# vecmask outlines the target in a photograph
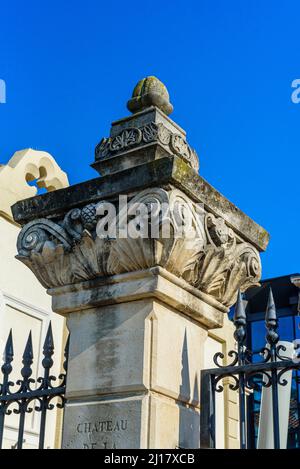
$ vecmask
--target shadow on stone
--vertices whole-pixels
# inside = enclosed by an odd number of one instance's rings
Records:
[[[191,388],[189,364],[187,329],[185,331],[182,349],[182,359],[181,382],[178,406],[179,406],[179,448],[198,448],[200,440],[200,419],[199,414],[194,407],[199,404],[199,384],[197,375],[195,374],[193,390],[193,396],[191,393]],[[182,404],[189,401],[190,405]]]

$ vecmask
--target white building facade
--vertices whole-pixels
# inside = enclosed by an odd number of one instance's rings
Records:
[[[30,270],[15,259],[17,238],[20,230],[19,226],[13,221],[10,207],[17,201],[37,195],[38,189],[51,191],[68,186],[68,177],[59,167],[51,155],[45,152],[26,149],[15,153],[7,165],[0,166],[0,256],[1,260],[0,279],[0,342],[1,358],[10,329],[12,329],[14,351],[13,370],[10,376],[11,381],[15,382],[21,377],[22,357],[30,330],[32,335],[34,357],[32,378],[42,375],[42,356],[43,343],[50,320],[51,320],[55,345],[53,373],[57,377],[61,370],[62,356],[66,332],[63,318],[52,312],[51,307],[51,299]],[[45,448],[54,448],[60,446],[61,411],[54,410],[47,413],[47,424],[45,444]],[[26,416],[24,440],[23,448],[37,448],[39,432],[39,413],[34,410]],[[3,448],[15,448],[18,436],[19,416],[13,413],[5,419],[4,443]]]

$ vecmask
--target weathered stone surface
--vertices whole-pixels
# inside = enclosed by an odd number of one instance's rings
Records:
[[[202,320],[192,323],[188,317],[171,312],[169,307],[156,299],[144,295],[144,299],[132,302],[124,300],[121,304],[104,305],[100,308],[90,308],[70,314],[68,318],[68,327],[71,332],[68,387],[68,397],[74,399],[93,396],[127,393],[139,393],[152,390],[181,402],[199,407],[200,370],[203,363],[204,352],[203,347],[208,333],[202,329]],[[166,340],[169,336],[173,340]]]
[[[158,448],[171,449],[175,448],[188,449],[194,449],[199,448],[200,420],[200,413],[198,408],[185,406],[179,403],[177,404],[173,401],[160,396],[153,395],[150,399],[150,415],[149,448]]]
[[[153,122],[158,126],[162,124],[166,127],[169,132],[173,134],[180,134],[184,138],[186,138],[186,134],[185,130],[181,127],[174,121],[165,114],[159,109],[156,107],[152,106],[136,114],[125,117],[112,122],[111,127],[110,133],[110,137],[113,138],[120,134],[122,131],[127,130],[135,126],[139,128],[149,125]]]
[[[227,312],[227,308],[210,296],[189,285],[186,281],[179,279],[165,270],[159,267],[155,267],[150,269],[113,276],[106,278],[101,278],[91,281],[79,282],[69,285],[48,290],[48,292],[53,298],[53,305],[55,310],[61,314],[66,315],[72,312],[106,305],[131,301],[136,301],[145,298],[156,298],[188,316],[190,316],[196,321],[209,328],[221,327],[223,323],[223,315]]]
[[[141,447],[156,448],[199,447],[200,370],[203,366],[204,350],[207,333],[199,323],[192,321],[154,299],[145,295],[143,300],[128,302],[123,298],[122,303],[90,309],[82,296],[83,307],[88,309],[78,312],[74,312],[68,316],[68,327],[70,331],[70,354],[68,374],[67,405],[65,412],[63,446],[67,448],[75,447],[80,448],[135,448]],[[116,301],[120,300],[116,292],[114,296]]]
[[[127,302],[117,305],[109,305],[71,313],[68,319],[68,327],[71,334],[70,347],[68,390],[68,397],[74,399],[92,396],[97,396],[114,394],[143,392],[149,389],[149,366],[150,340],[151,316],[153,309],[153,302],[149,299],[132,302]]]
[[[47,217],[53,219],[63,216],[68,210],[102,200],[114,200],[119,193],[137,193],[141,188],[154,187],[168,188],[173,185],[191,197],[193,201],[203,203],[206,209],[215,215],[223,218],[228,226],[246,241],[252,244],[260,251],[266,250],[269,239],[269,234],[246,215],[177,157],[171,157],[158,160],[108,176],[98,178],[57,191],[21,201],[12,207],[14,218],[17,222],[23,225],[34,219]]]
[[[198,175],[198,158],[187,142],[184,131],[167,117],[169,97],[163,86],[155,80],[146,80],[138,85],[129,106],[135,115],[113,123],[110,135],[97,146],[94,167],[105,176],[63,190],[22,201],[13,207],[14,219],[23,226],[18,241],[18,258],[31,269],[53,298],[53,310],[66,317],[71,336],[63,446],[77,448],[132,448],[151,447],[156,448],[197,447],[199,443],[199,374],[204,365],[205,349],[209,330],[222,327],[225,313],[234,302],[239,289],[243,291],[259,282],[261,273],[259,252],[267,248],[268,234]],[[97,227],[106,220],[100,219],[98,208],[110,202],[117,228],[126,224],[120,194],[128,196],[128,204],[144,206],[142,226],[160,228],[156,235],[121,236],[110,233],[100,237]],[[228,340],[226,331],[210,339],[219,343],[218,349],[223,350]],[[163,235],[163,223],[166,218],[171,228],[167,236]],[[158,214],[155,222],[151,217],[153,207]],[[165,219],[162,208],[165,204],[169,208]],[[187,219],[187,228],[181,231]]]
[[[132,98],[128,102],[127,106],[130,111],[134,113],[142,110],[147,108],[151,106],[155,106],[161,109],[164,113],[168,115],[173,111],[173,107],[169,100],[169,94],[167,89],[165,85],[157,78],[153,76],[148,76],[138,82],[133,91]]]
[[[151,448],[169,449],[184,448],[199,448],[200,419],[199,410],[191,407],[186,407],[162,396],[150,394],[145,396],[128,397],[86,402],[68,403],[65,409],[62,449],[128,449]]]
[[[199,171],[199,163],[197,154],[186,141],[185,133],[177,124],[167,117],[173,108],[169,101],[169,95],[165,86],[155,77],[148,77],[139,82],[134,90],[132,99],[128,103],[128,108],[134,113],[133,115],[112,123],[110,137],[102,139],[95,149],[95,161],[92,165],[100,174],[105,175],[117,172],[168,156],[177,155],[196,171]]]
[[[103,401],[79,402],[75,403],[69,402],[65,409],[62,449],[135,449],[147,447],[146,439],[147,433],[145,413],[147,413],[148,401],[147,397],[142,396],[134,398],[115,399]]]
[[[97,222],[96,205],[90,204],[82,209],[71,210],[63,219],[55,222],[45,219],[39,219],[26,225],[20,234],[18,241],[18,258],[32,270],[46,288],[52,288],[84,280],[89,280],[100,277],[147,269],[159,265],[178,277],[182,278],[205,294],[210,295],[225,306],[229,307],[234,303],[238,289],[245,290],[258,284],[261,274],[260,258],[256,249],[251,244],[246,243],[227,226],[223,218],[215,216],[194,204],[184,193],[175,189],[168,191],[158,188],[151,188],[143,191],[131,199],[132,204],[155,204],[159,208],[166,204],[169,209],[168,217],[172,228],[167,237],[147,238],[120,238],[104,239],[97,236]],[[178,233],[178,222],[188,217],[192,222],[184,236]],[[126,224],[128,214],[120,211],[117,217],[117,228]]]
[[[122,171],[131,167],[135,167],[160,158],[176,155],[184,161],[198,173],[199,167],[199,162],[197,154],[186,141],[185,131],[170,119],[157,108],[153,107],[132,116],[113,122],[109,138],[103,138],[96,147],[95,152],[95,162],[91,166],[101,174],[106,175]]]

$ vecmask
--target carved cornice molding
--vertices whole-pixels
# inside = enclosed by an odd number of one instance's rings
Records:
[[[153,143],[160,144],[172,154],[182,157],[197,173],[199,169],[199,162],[197,154],[180,134],[172,133],[164,124],[152,122],[148,124],[138,127],[134,127],[123,130],[116,136],[102,139],[95,149],[95,161],[105,159],[135,148],[142,148],[146,145]]]
[[[31,269],[42,284],[47,288],[54,288],[82,281],[160,266],[229,308],[234,302],[238,288],[244,291],[250,287],[258,284],[261,276],[261,265],[258,251],[250,244],[245,242],[229,228],[221,217],[216,217],[194,203],[183,193],[175,188],[169,191],[158,188],[152,188],[143,191],[131,199],[130,203],[140,203],[160,207],[164,203],[168,204],[171,229],[171,237],[147,238],[126,238],[104,239],[96,236],[96,227],[99,220],[96,211],[96,204],[90,204],[80,209],[75,209],[68,212],[62,220],[39,219],[24,226],[18,238],[18,258]],[[178,236],[179,223],[187,214],[192,222],[184,236]],[[124,215],[121,210],[117,216],[117,226],[122,224]]]

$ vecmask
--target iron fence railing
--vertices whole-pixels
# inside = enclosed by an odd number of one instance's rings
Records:
[[[39,441],[38,445],[39,449],[44,449],[47,412],[55,408],[64,408],[68,357],[69,341],[68,337],[64,352],[63,372],[58,376],[59,384],[55,386],[54,384],[57,378],[51,374],[51,369],[53,365],[54,344],[51,324],[50,322],[43,347],[43,358],[41,364],[43,368],[43,375],[35,379],[32,378],[33,353],[32,336],[30,331],[23,355],[22,360],[21,378],[14,382],[9,379],[13,369],[12,363],[14,358],[13,339],[12,331],[10,331],[6,344],[4,354],[3,364],[1,368],[2,374],[2,384],[0,384],[0,448],[2,448],[4,436],[5,425],[7,417],[13,413],[19,415],[18,432],[18,438],[15,448],[22,449],[24,441],[24,432],[26,415],[32,413],[34,410],[40,414],[39,433]],[[52,402],[56,397],[57,403]]]
[[[216,416],[215,412],[216,404],[215,399],[216,393],[223,392],[225,386],[221,382],[226,377],[230,389],[239,392],[239,405],[240,449],[247,449],[248,445],[247,440],[247,394],[256,388],[259,379],[263,388],[271,388],[272,398],[272,416],[274,449],[280,449],[280,432],[278,387],[287,385],[288,381],[284,376],[288,371],[300,370],[300,360],[296,353],[293,359],[283,354],[287,350],[283,345],[279,345],[278,323],[272,291],[270,291],[265,318],[267,346],[260,350],[260,361],[253,363],[253,352],[245,347],[246,333],[246,313],[240,291],[239,293],[234,315],[234,322],[235,328],[234,337],[237,343],[237,350],[232,350],[228,353],[231,363],[224,366],[223,361],[225,357],[221,352],[216,353],[213,358],[216,368],[203,370],[201,374],[201,422],[200,426],[201,438],[201,448],[216,448]]]

